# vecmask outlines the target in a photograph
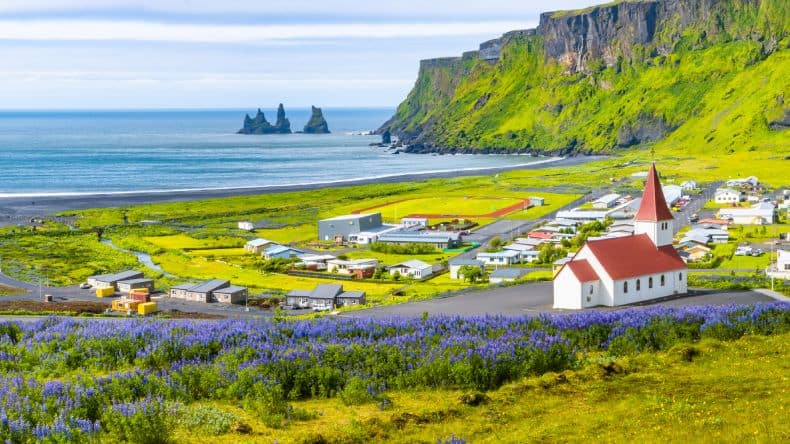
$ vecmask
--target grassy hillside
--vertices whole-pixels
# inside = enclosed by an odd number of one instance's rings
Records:
[[[790,64],[787,2],[772,0],[753,2],[730,0],[721,2],[709,19],[686,26],[663,22],[657,26],[652,42],[648,45],[609,43],[610,60],[589,60],[581,71],[569,72],[565,63],[546,56],[545,39],[540,30],[534,35],[518,34],[504,40],[501,55],[495,64],[471,57],[424,62],[413,90],[388,124],[405,139],[443,147],[529,149],[556,151],[609,152],[619,148],[657,141],[656,149],[669,148],[700,152],[729,152],[762,150],[789,151],[790,141],[786,130],[770,129],[771,122],[785,119],[790,107],[785,95],[790,86]],[[561,13],[558,18],[583,12],[578,12]]]

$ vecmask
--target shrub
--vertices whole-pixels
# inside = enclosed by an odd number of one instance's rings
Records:
[[[134,402],[114,404],[104,417],[102,421],[104,427],[118,440],[138,444],[161,444],[171,442],[171,436],[174,414],[177,407],[167,404],[162,398],[148,398]]]
[[[178,424],[182,427],[199,432],[203,434],[214,435],[221,435],[227,433],[233,424],[239,421],[239,417],[233,414],[220,409],[209,406],[194,406],[180,409],[179,411]]]

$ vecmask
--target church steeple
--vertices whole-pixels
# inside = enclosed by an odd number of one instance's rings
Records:
[[[657,247],[671,245],[674,233],[673,224],[674,218],[666,202],[658,174],[655,168],[655,163],[652,163],[648,174],[645,190],[643,194],[641,203],[634,219],[635,225],[635,234],[647,234]]]

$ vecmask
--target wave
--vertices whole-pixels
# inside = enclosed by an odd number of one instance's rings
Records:
[[[117,191],[104,192],[100,191],[72,192],[68,191],[60,192],[0,193],[0,199],[24,198],[110,196],[122,196],[145,195],[176,193],[186,193],[238,191],[284,189],[300,187],[316,187],[324,185],[352,184],[373,182],[377,180],[401,177],[412,177],[427,176],[457,172],[493,172],[506,171],[531,166],[554,162],[565,159],[564,157],[552,157],[527,163],[522,163],[504,166],[494,166],[428,170],[404,173],[404,172],[352,178],[312,182],[290,183],[271,185],[260,185],[221,187],[195,188],[158,189]]]

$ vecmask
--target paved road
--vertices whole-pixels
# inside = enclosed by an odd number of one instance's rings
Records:
[[[723,182],[721,181],[717,181],[712,183],[705,188],[697,195],[692,195],[692,200],[679,212],[674,213],[676,223],[674,223],[674,228],[676,233],[683,227],[691,224],[688,219],[692,214],[699,213],[707,201],[711,200],[714,196],[716,189],[720,187]],[[704,216],[700,214],[700,219]]]
[[[467,293],[450,297],[357,311],[342,315],[357,318],[384,318],[394,316],[412,317],[421,315],[426,312],[432,315],[474,315],[495,314],[516,315],[546,313],[575,312],[567,310],[556,310],[552,308],[553,299],[552,282],[541,282]],[[774,298],[756,291],[719,291],[697,290],[694,295],[643,305],[665,305],[669,306],[700,305],[747,304],[774,301]],[[618,308],[600,308],[607,310]]]

